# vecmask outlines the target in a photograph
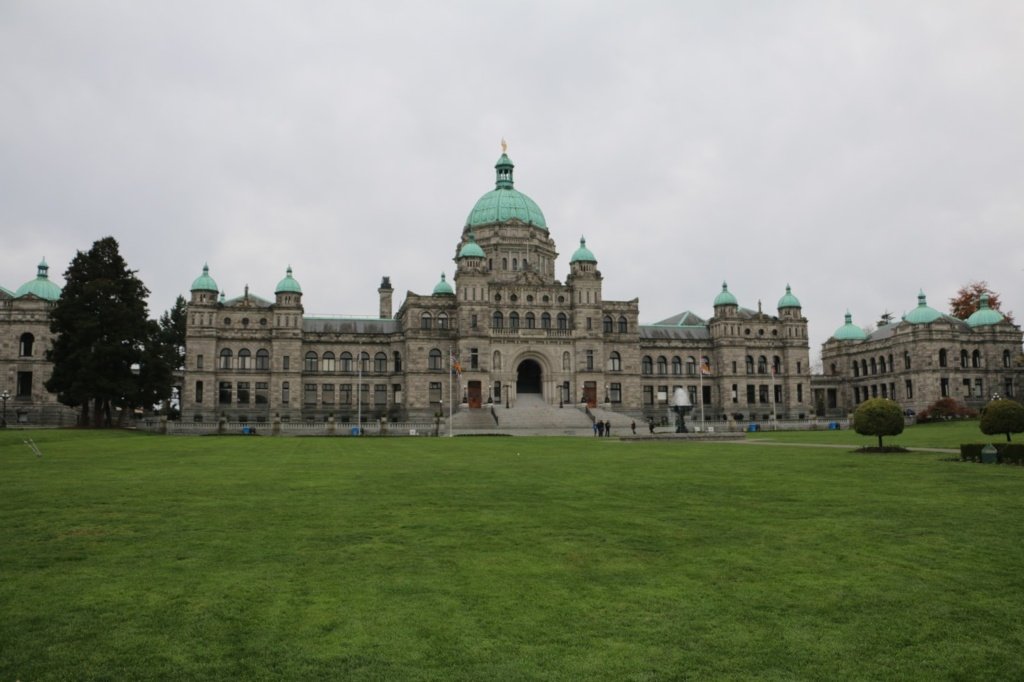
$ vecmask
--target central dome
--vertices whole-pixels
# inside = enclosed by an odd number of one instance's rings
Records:
[[[485,194],[476,202],[467,219],[467,227],[474,227],[487,224],[512,220],[518,220],[546,230],[547,228],[543,213],[537,204],[529,197],[514,189],[512,174],[514,166],[507,154],[503,153],[496,164],[496,188]]]

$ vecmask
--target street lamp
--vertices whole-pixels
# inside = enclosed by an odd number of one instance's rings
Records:
[[[0,399],[3,405],[2,420],[0,420],[0,428],[7,428],[6,413],[6,408],[7,402],[11,397],[10,393],[5,389],[0,395]]]

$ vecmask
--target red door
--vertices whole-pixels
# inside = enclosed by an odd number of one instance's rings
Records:
[[[481,381],[468,381],[468,407],[472,409],[477,409],[481,407]]]
[[[589,408],[597,407],[597,389],[596,382],[592,381],[586,381],[584,384],[584,400]]]

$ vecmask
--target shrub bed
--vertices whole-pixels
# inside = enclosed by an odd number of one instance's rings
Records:
[[[1024,444],[1016,443],[995,443],[993,444],[997,451],[997,463],[1024,465]],[[988,444],[980,443],[960,444],[960,457],[961,461],[981,462],[982,458],[981,450]]]

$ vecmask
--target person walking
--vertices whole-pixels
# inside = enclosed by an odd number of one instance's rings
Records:
[[[636,435],[636,424],[635,420],[631,420],[631,427],[632,435]]]
[[[593,433],[596,438],[598,435],[598,425],[597,421],[594,421],[592,425]]]
[[[649,429],[651,436],[652,434],[653,436],[655,427],[654,420],[653,418],[650,418],[648,422]]]
[[[598,419],[596,422],[597,433],[598,437],[602,437],[604,434],[604,422]]]
[[[605,437],[610,437],[611,425],[609,420],[605,420],[604,425]]]

